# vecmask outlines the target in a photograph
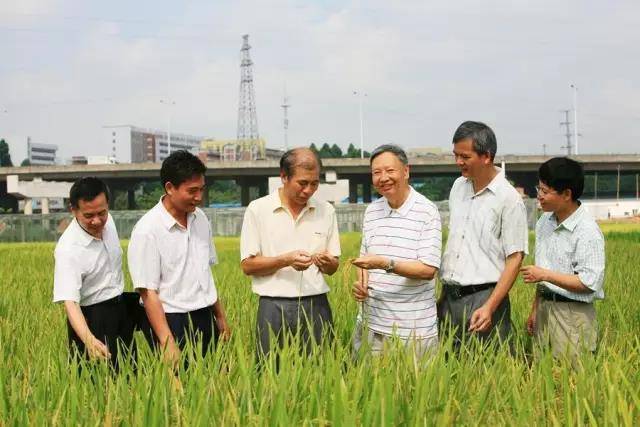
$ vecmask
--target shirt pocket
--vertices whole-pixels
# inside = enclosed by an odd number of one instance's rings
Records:
[[[323,252],[327,249],[327,231],[313,231],[311,239],[311,245],[310,252],[313,254]]]

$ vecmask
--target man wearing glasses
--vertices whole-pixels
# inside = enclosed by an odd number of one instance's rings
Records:
[[[595,352],[597,339],[597,323],[593,301],[604,298],[603,286],[605,267],[605,255],[603,234],[594,219],[579,202],[584,186],[584,175],[582,166],[576,161],[566,158],[554,158],[543,163],[539,169],[538,201],[544,213],[539,219],[536,226],[536,256],[535,265],[525,266],[521,270],[525,283],[537,284],[537,291],[527,323],[528,333],[536,336],[541,344],[550,344],[554,357],[569,356],[574,364],[581,350]]]

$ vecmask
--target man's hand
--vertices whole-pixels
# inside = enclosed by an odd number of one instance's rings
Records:
[[[532,336],[534,335],[536,330],[537,324],[537,310],[534,306],[531,311],[526,323],[527,333]]]
[[[361,302],[365,301],[369,297],[368,287],[369,271],[362,269],[358,269],[359,280],[353,283],[352,293],[357,302]]]
[[[543,281],[547,281],[547,270],[542,268],[535,265],[529,265],[521,268],[520,271],[522,275],[523,279],[525,283],[537,283]]]
[[[360,281],[356,281],[353,285],[352,292],[353,296],[357,302],[362,302],[364,301],[368,298],[369,294],[368,290],[368,286]]]
[[[322,252],[320,252],[312,255],[312,261],[321,271],[325,268],[329,267],[333,261],[334,257],[326,251]]]
[[[175,370],[178,366],[180,360],[181,352],[178,346],[173,337],[169,337],[166,341],[162,346],[162,357],[165,362]]]
[[[484,305],[474,311],[471,317],[469,331],[474,332],[487,332],[491,328],[492,324],[492,317],[493,313],[490,308]]]
[[[99,359],[108,360],[111,356],[106,345],[95,337],[96,336],[91,336],[85,344],[86,349],[89,356],[92,360]]]
[[[222,341],[226,342],[230,340],[231,334],[231,329],[228,324],[225,316],[222,317],[216,317],[216,325],[219,332],[219,337]]]
[[[283,255],[285,259],[287,265],[292,267],[298,271],[304,271],[313,264],[313,258],[308,252],[300,250],[296,250]]]
[[[352,261],[352,264],[356,265],[356,266],[366,270],[375,269],[380,269],[385,270],[389,265],[390,261],[388,258],[376,255],[370,255],[366,254]]]

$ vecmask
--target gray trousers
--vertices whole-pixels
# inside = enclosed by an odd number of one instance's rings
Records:
[[[451,329],[454,334],[454,345],[457,349],[463,341],[468,341],[470,337],[475,337],[483,341],[487,341],[497,334],[501,342],[508,342],[511,332],[510,303],[508,294],[503,300],[494,313],[492,319],[492,326],[487,332],[469,332],[470,319],[474,311],[482,306],[488,299],[495,288],[488,288],[465,296],[457,297],[443,290],[443,294],[438,304],[438,315],[440,322],[440,332],[447,334]]]
[[[304,350],[309,354],[313,344],[320,344],[324,341],[331,341],[333,337],[333,328],[332,313],[326,294],[298,298],[260,297],[256,325],[257,347],[258,357],[267,356],[276,343],[280,349],[284,346],[286,340],[296,337],[300,340]],[[271,342],[273,337],[276,342]]]

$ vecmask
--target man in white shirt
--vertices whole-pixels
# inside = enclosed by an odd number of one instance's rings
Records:
[[[605,255],[605,244],[603,235],[598,225],[579,200],[584,188],[584,172],[581,164],[572,159],[556,157],[544,162],[539,169],[538,201],[544,213],[539,219],[536,226],[536,250],[535,265],[522,267],[521,272],[526,283],[537,284],[537,291],[527,323],[528,332],[536,337],[543,346],[550,345],[554,357],[569,356],[575,365],[582,350],[595,351],[597,342],[597,320],[593,301],[604,299]]]
[[[54,251],[55,263],[53,302],[63,302],[68,320],[68,332],[71,351],[75,354],[85,354],[91,359],[101,359],[110,360],[112,366],[117,368],[118,354],[119,348],[128,348],[132,341],[133,325],[128,315],[123,295],[124,285],[121,263],[122,259],[122,252],[116,228],[108,209],[109,191],[105,184],[98,178],[88,177],[77,180],[70,189],[70,205],[74,218],[60,238]]]
[[[362,311],[356,327],[354,346],[357,352],[363,345],[374,355],[383,352],[385,342],[395,334],[420,357],[436,347],[438,342],[438,329],[434,279],[440,266],[441,248],[441,222],[437,207],[409,185],[409,169],[407,156],[400,147],[393,145],[382,145],[374,150],[370,159],[373,185],[382,197],[370,204],[365,212],[360,257],[353,261],[354,265],[365,270],[364,280],[359,281],[354,285],[353,294],[357,301],[363,302]]]
[[[252,277],[252,290],[260,297],[257,319],[257,351],[259,357],[266,356],[271,349],[270,334],[275,334],[279,348],[283,346],[286,335],[298,335],[308,352],[312,346],[306,345],[312,340],[318,344],[332,336],[332,315],[327,296],[329,288],[322,274],[332,275],[337,270],[340,253],[340,244],[335,210],[329,203],[316,200],[312,198],[319,185],[321,163],[317,154],[306,148],[297,148],[285,152],[280,161],[280,173],[283,185],[278,191],[250,203],[246,210],[241,233],[241,266],[244,273]]]
[[[205,188],[205,166],[200,159],[186,151],[176,151],[163,161],[160,173],[165,194],[156,205],[141,218],[133,229],[128,248],[129,268],[134,287],[140,294],[147,316],[143,323],[142,329],[152,346],[163,350],[165,359],[173,363],[177,362],[186,342],[201,343],[203,357],[209,349],[212,340],[216,340],[218,332],[225,340],[230,333],[222,303],[218,297],[210,266],[218,262],[208,218],[199,207]]]
[[[497,148],[496,138],[492,130],[483,123],[469,121],[461,124],[454,134],[453,141],[456,164],[460,167],[462,174],[453,184],[449,199],[450,219],[448,240],[444,254],[440,278],[444,286],[440,306],[440,318],[445,322],[443,326],[455,328],[455,346],[459,345],[466,334],[485,340],[496,330],[500,341],[506,341],[511,332],[510,305],[508,294],[516,278],[524,256],[528,249],[527,213],[521,196],[507,180],[502,170],[493,164]]]

